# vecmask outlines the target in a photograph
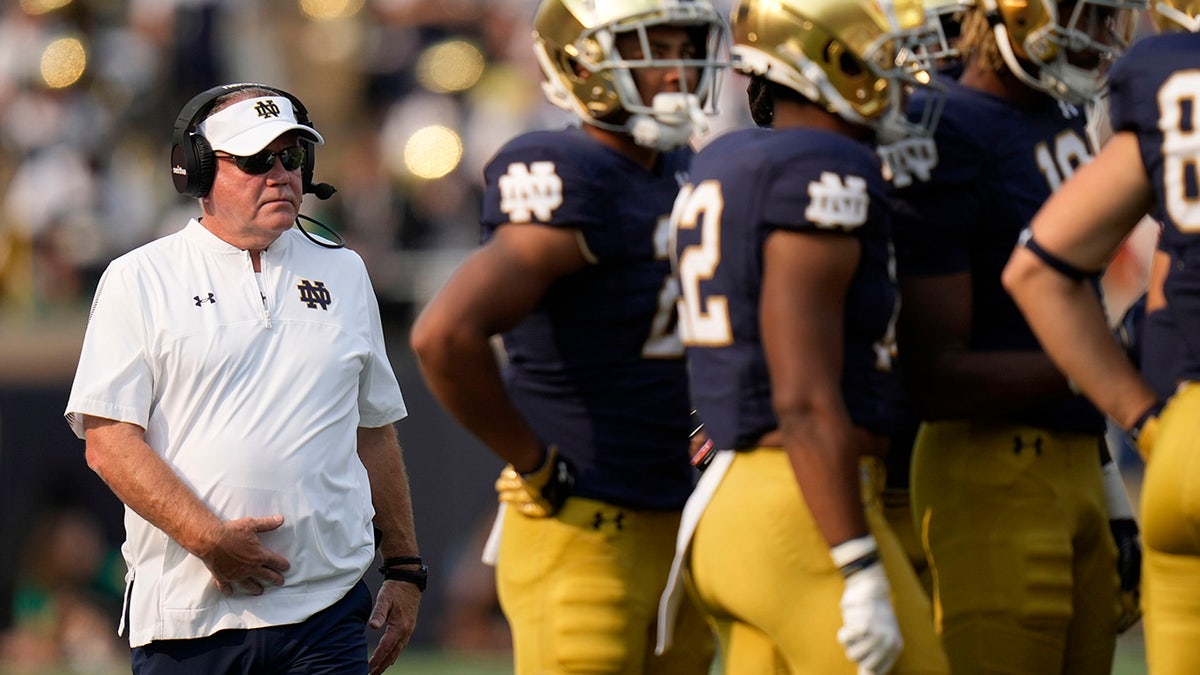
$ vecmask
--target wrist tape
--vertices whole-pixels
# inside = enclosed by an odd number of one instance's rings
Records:
[[[834,563],[838,568],[844,579],[879,562],[880,558],[876,541],[872,534],[866,535],[845,541],[831,548],[830,553]]]

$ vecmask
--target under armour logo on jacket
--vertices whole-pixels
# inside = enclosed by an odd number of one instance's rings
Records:
[[[195,303],[195,307],[201,307],[205,302],[215,304],[215,300],[213,292],[208,292],[204,298],[199,295],[193,296]]]

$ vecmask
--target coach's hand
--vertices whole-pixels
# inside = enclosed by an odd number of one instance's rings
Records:
[[[219,590],[226,595],[231,595],[237,590],[253,595],[261,595],[266,585],[282,586],[285,582],[282,573],[290,569],[290,563],[282,556],[263,547],[258,533],[275,530],[284,523],[283,515],[277,514],[272,516],[243,518],[222,522],[220,533],[215,536],[211,547],[199,556],[210,571]]]
[[[840,604],[843,624],[836,634],[848,658],[859,664],[859,675],[883,675],[891,670],[903,647],[903,641],[890,598],[890,588],[873,536],[868,535],[835,546],[831,552],[845,579],[845,585]]]
[[[368,625],[375,630],[383,628],[384,632],[369,659],[369,675],[379,675],[392,666],[408,643],[414,630],[422,592],[418,586],[410,582],[395,580],[386,580],[381,586]]]
[[[556,513],[571,493],[574,483],[574,470],[569,460],[559,454],[557,447],[552,445],[547,448],[545,458],[541,466],[532,472],[521,474],[510,464],[505,467],[494,484],[499,497],[499,501],[508,503],[525,515],[531,517],[549,517]]]

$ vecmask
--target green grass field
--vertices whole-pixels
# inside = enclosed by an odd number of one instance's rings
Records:
[[[415,651],[401,656],[396,665],[389,669],[388,675],[412,674],[427,675],[510,675],[512,670],[509,658],[504,655],[489,657],[468,656],[430,651]],[[1119,638],[1112,675],[1147,675],[1141,629],[1140,625]]]
[[[417,649],[402,654],[397,663],[387,671],[389,675],[512,675],[511,658],[505,654],[490,656],[469,655],[425,649]],[[1140,625],[1119,639],[1112,675],[1146,675],[1141,629]],[[34,670],[10,668],[0,662],[0,675],[127,675],[129,671],[124,669],[99,672],[92,670],[67,669],[49,670],[42,668]]]

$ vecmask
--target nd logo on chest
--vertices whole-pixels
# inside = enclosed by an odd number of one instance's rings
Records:
[[[306,279],[302,279],[300,284],[297,285],[300,301],[306,304],[309,309],[315,309],[319,306],[323,310],[327,310],[332,301],[331,294],[322,281],[310,281]]]

